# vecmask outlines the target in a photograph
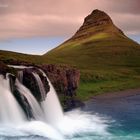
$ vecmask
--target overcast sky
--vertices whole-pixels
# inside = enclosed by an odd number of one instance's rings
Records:
[[[120,28],[130,37],[134,39],[138,42],[140,42],[140,0],[0,0],[0,49],[10,50],[15,51],[29,53],[41,54],[52,48],[56,46],[68,38],[73,35],[83,22],[84,18],[89,14],[95,9],[99,9],[108,13],[111,17],[115,24]]]

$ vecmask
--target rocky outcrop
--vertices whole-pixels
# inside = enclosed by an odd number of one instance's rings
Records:
[[[5,77],[6,75],[6,73],[11,73],[16,75],[16,70],[13,68],[9,68],[6,64],[1,61],[0,62],[0,74],[4,75]]]
[[[80,101],[76,100],[76,91],[78,87],[80,78],[80,73],[77,69],[67,66],[49,65],[33,66],[32,68],[18,69],[10,68],[2,62],[0,64],[0,74],[6,75],[7,72],[10,73],[14,74],[15,76],[14,78],[10,78],[12,83],[11,85],[12,91],[18,100],[21,105],[24,106],[24,110],[31,118],[32,114],[29,112],[27,112],[27,111],[29,107],[28,103],[26,102],[26,98],[21,96],[16,89],[13,83],[15,82],[15,78],[20,76],[20,72],[22,75],[22,84],[26,86],[32,93],[34,96],[38,101],[39,102],[43,101],[44,99],[41,94],[38,85],[34,76],[33,77],[33,72],[38,74],[45,88],[46,93],[46,97],[50,89],[49,84],[46,78],[39,69],[40,68],[44,71],[50,80],[54,87],[59,97],[64,110],[68,110],[78,106],[81,106],[82,103]],[[19,64],[19,62],[15,61],[17,62],[12,61],[12,65],[15,64]],[[27,65],[24,62],[20,64],[22,65],[29,66],[28,62]]]
[[[45,100],[45,99],[46,98],[41,95],[39,87],[34,76],[33,77],[33,72],[38,74],[41,79],[42,82],[45,88],[46,93],[46,97],[48,92],[49,92],[50,88],[47,80],[46,77],[44,77],[42,73],[35,67],[34,68],[26,69],[23,70],[23,77],[22,81],[23,85],[24,85],[29,89],[39,102]]]
[[[64,66],[48,65],[44,65],[40,67],[45,71],[45,72],[49,78],[56,90],[60,98],[62,104],[64,108],[64,110],[68,110],[70,109],[81,105],[81,102],[76,100],[75,98],[76,96],[76,91],[78,87],[80,78],[80,73],[77,69],[68,67],[69,66]]]
[[[47,80],[39,70],[38,68],[42,69],[46,74],[50,80],[54,87],[57,93],[60,98],[62,105],[64,108],[64,110],[68,110],[78,106],[81,106],[81,102],[77,100],[76,99],[76,90],[77,90],[80,78],[80,72],[77,70],[73,68],[66,66],[47,65],[43,65],[39,66],[35,66],[34,68],[26,69],[23,70],[23,83],[27,88],[31,90],[31,91],[38,101],[42,101],[43,100],[38,86],[34,77],[32,73],[34,72],[38,74],[40,76],[41,80],[42,81],[46,91],[47,94],[50,88]]]
[[[95,10],[93,10],[91,14],[87,16],[84,20],[84,23],[83,24],[75,34],[70,40],[75,40],[84,39],[89,37],[98,33],[109,33],[113,35],[114,34],[120,34],[124,35],[124,33],[119,29],[115,26],[111,18],[104,12],[97,9]]]

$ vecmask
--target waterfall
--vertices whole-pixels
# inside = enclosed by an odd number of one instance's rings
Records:
[[[49,82],[50,90],[47,94],[47,96],[44,101],[41,102],[41,105],[43,110],[45,114],[46,121],[52,125],[54,126],[58,125],[56,124],[63,119],[63,113],[62,108],[60,104],[59,100],[54,88],[51,83],[49,79],[47,77],[45,73],[40,69],[41,73],[42,71],[43,76],[47,78],[48,82]],[[44,84],[42,82],[39,76],[38,77],[37,81],[38,85],[39,86]],[[44,86],[41,86],[39,89],[43,88],[43,91],[45,91]],[[38,74],[34,74],[35,77]],[[40,84],[40,80],[41,82],[42,84]],[[40,91],[41,93],[41,90]]]
[[[9,79],[7,75],[5,80],[1,74],[0,76],[0,123],[15,124],[24,122],[26,120],[25,115],[22,109],[11,92],[10,87]]]
[[[0,122],[5,122],[9,123],[10,121],[13,122],[19,122],[17,121],[23,122],[25,118],[29,117],[32,117],[28,114],[31,113],[35,120],[39,120],[44,121],[54,126],[56,126],[58,122],[59,122],[63,119],[64,115],[63,116],[63,111],[56,93],[55,90],[50,81],[44,72],[40,69],[38,69],[47,80],[49,82],[50,90],[47,94],[45,88],[45,87],[40,77],[37,73],[34,72],[32,73],[35,79],[41,94],[43,101],[42,101],[39,103],[28,88],[27,88],[22,84],[23,80],[23,70],[19,70],[18,75],[18,79],[16,79],[15,83],[15,87],[19,93],[15,93],[20,95],[16,97],[17,99],[16,101],[15,97],[13,95],[13,94],[10,89],[9,79],[7,75],[7,77],[5,80],[2,75],[0,78],[0,89],[1,93],[0,94]],[[20,65],[16,68],[20,69]],[[22,65],[21,69],[25,68]],[[27,117],[24,117],[26,112]],[[23,110],[23,108],[25,112],[24,114]],[[25,111],[29,109],[29,113],[28,111]],[[20,97],[20,100],[19,102],[19,98]]]
[[[42,82],[38,74],[33,72],[34,73],[32,73],[38,85],[43,101],[44,100],[46,96],[46,92]]]
[[[50,90],[48,93],[46,93],[45,88],[42,81],[41,80],[40,76],[36,73],[34,72],[32,73],[36,81],[40,91],[43,101],[39,104],[38,102],[30,91],[29,89],[28,89],[22,84],[23,80],[23,71],[20,70],[18,73],[18,80],[17,78],[15,84],[17,91],[18,89],[19,94],[23,95],[23,97],[25,97],[33,115],[33,116],[36,120],[40,120],[45,121],[50,124],[54,126],[56,126],[58,122],[60,122],[63,118],[63,111],[56,93],[55,90],[50,81],[44,72],[40,68],[39,70],[42,74],[47,80],[49,82]],[[1,75],[0,80],[0,92],[1,90],[0,97],[0,121],[3,122],[13,122],[13,120],[17,122],[20,121],[22,122],[23,121],[25,117],[23,111],[23,110],[14,97],[10,90],[9,80],[8,75],[6,79],[4,79]],[[46,96],[47,94],[47,98]]]
[[[106,134],[106,129],[107,127],[104,120],[97,115],[93,115],[79,111],[72,111],[64,114],[58,98],[54,88],[46,74],[40,69],[38,69],[47,80],[50,87],[50,91],[46,94],[45,87],[39,75],[34,72],[33,75],[39,88],[41,94],[44,101],[38,102],[29,89],[25,87],[22,83],[23,73],[20,69],[18,76],[19,80],[14,77],[9,76],[9,74],[7,74],[5,79],[3,75],[0,75],[0,139],[28,139],[30,140],[35,139],[39,139],[62,140],[74,138],[75,139],[82,139],[80,138],[87,134],[89,135],[94,134],[92,135],[101,134]],[[29,109],[29,113],[25,111]],[[10,77],[11,79],[11,85],[10,82]],[[33,69],[33,71],[35,70],[37,69]],[[20,68],[20,66],[17,67]],[[84,138],[87,139],[87,137]]]
[[[23,71],[19,71],[18,74],[18,78],[21,83],[23,83]]]
[[[43,112],[39,104],[35,98],[32,94],[29,89],[28,89],[17,80],[16,81],[16,85],[19,92],[25,97],[26,97],[27,100],[29,104],[30,105],[33,112],[32,112],[35,119],[38,120],[44,120],[44,117]]]

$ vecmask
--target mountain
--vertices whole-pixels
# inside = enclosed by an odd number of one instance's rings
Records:
[[[18,64],[22,62],[20,61],[25,61],[23,64],[26,62],[41,64],[47,64],[45,63],[54,64],[62,64],[71,65],[79,69],[81,74],[81,80],[78,93],[78,97],[84,100],[96,94],[104,92],[134,88],[140,87],[140,45],[126,36],[118,27],[116,27],[111,18],[104,12],[96,9],[89,15],[85,19],[83,24],[75,34],[68,40],[59,46],[43,55],[43,56],[28,55],[6,51],[0,51],[0,60],[1,60],[7,63]]]
[[[140,45],[126,36],[118,27],[116,27],[111,18],[104,12],[96,9],[89,15],[84,19],[84,23],[74,35],[68,40],[59,46],[43,55],[43,58],[46,62],[60,64],[60,63],[72,65],[80,69],[81,73],[81,82],[79,91],[81,98],[86,98],[82,96],[91,95],[102,92],[115,90],[119,90],[129,88],[140,87],[140,84],[138,84],[140,81]]]
[[[140,58],[139,56],[140,52],[140,45],[137,43],[128,38],[120,29],[115,26],[111,19],[105,12],[98,10],[94,10],[91,14],[86,17],[83,24],[80,28],[75,34],[74,36],[56,48],[45,54],[44,56],[48,61],[56,63],[66,63],[78,66],[79,68],[83,68],[87,69],[87,67],[93,68],[96,65],[132,65],[139,64],[138,60],[137,62],[137,57]]]
[[[88,38],[99,33],[108,33],[113,35],[114,34],[118,35],[116,34],[124,35],[123,32],[114,25],[110,17],[104,12],[96,9],[97,10],[94,10],[91,14],[86,17],[83,24],[73,37],[72,36],[71,41],[84,39],[87,38]]]

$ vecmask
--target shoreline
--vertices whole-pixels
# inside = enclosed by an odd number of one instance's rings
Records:
[[[123,98],[133,96],[140,95],[140,88],[135,88],[137,89],[130,89],[119,91],[112,92],[108,92],[96,95],[95,95],[88,100],[83,103],[86,103],[92,100],[101,99],[108,99]]]

